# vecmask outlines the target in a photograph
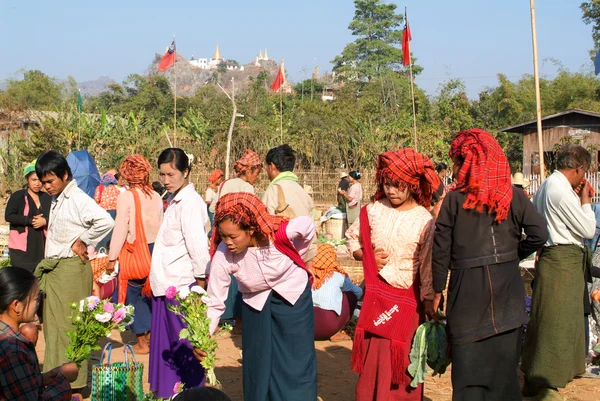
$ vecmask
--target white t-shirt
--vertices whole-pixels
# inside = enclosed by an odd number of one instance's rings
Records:
[[[216,196],[216,191],[215,191],[211,187],[207,188],[205,195],[205,202],[208,204],[210,204]]]

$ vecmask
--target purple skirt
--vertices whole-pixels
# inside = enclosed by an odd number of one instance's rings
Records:
[[[170,398],[173,394],[173,387],[178,382],[184,383],[186,388],[204,386],[205,376],[204,369],[194,356],[191,344],[186,340],[179,340],[179,331],[185,327],[182,320],[172,312],[167,309],[167,304],[174,302],[162,297],[152,297],[152,317],[149,366],[149,378],[150,388],[158,398]]]

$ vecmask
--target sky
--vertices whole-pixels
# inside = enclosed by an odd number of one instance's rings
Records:
[[[268,48],[269,57],[278,61],[284,57],[289,78],[296,82],[309,77],[316,64],[322,72],[331,70],[331,61],[353,38],[347,27],[354,15],[354,3],[349,0],[253,0],[205,1],[105,0],[98,2],[75,0],[0,0],[0,81],[10,78],[20,78],[21,69],[37,69],[60,80],[72,75],[78,81],[92,80],[105,75],[120,83],[129,73],[146,73],[155,53],[163,53],[175,33],[177,40],[177,51],[187,58],[212,57],[217,43],[223,57],[245,64],[253,61],[260,49]],[[461,78],[465,83],[469,97],[475,98],[480,91],[497,84],[497,73],[503,73],[513,81],[533,72],[530,10],[528,0],[483,1],[479,0],[405,0],[405,4],[390,0],[398,6],[398,13],[407,5],[413,39],[410,50],[424,70],[415,83],[434,97],[440,85],[451,78]],[[590,27],[581,22],[580,0],[538,0],[536,5],[540,74],[549,78],[555,76],[559,65],[573,72],[589,71],[593,68],[588,53],[593,46]]]

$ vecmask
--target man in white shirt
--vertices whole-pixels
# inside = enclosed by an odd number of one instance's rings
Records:
[[[114,222],[110,215],[82,190],[78,188],[66,159],[57,151],[48,151],[38,158],[36,165],[36,172],[48,194],[52,196],[45,250],[45,259],[37,266],[36,275],[39,280],[41,290],[45,293],[44,314],[45,319],[44,326],[45,348],[44,369],[50,370],[67,362],[65,352],[69,342],[66,332],[72,329],[71,321],[68,317],[73,313],[69,306],[92,294],[92,272],[87,253],[87,246],[96,244],[112,230]],[[71,384],[73,389],[84,388],[87,383],[87,360],[81,365],[77,380]]]
[[[557,155],[557,169],[536,192],[533,198],[533,205],[546,219],[550,237],[539,255],[533,291],[531,317],[527,330],[522,362],[522,369],[527,376],[522,395],[532,396],[542,391],[545,396],[553,396],[556,388],[563,387],[576,376],[585,373],[585,356],[586,352],[583,303],[585,282],[584,273],[591,263],[591,256],[583,241],[594,237],[596,224],[595,215],[591,207],[590,187],[584,176],[591,165],[591,155],[583,147],[569,144],[562,147]]]

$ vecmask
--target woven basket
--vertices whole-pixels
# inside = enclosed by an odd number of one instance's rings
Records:
[[[341,219],[328,219],[324,224],[324,230],[326,235],[331,236],[331,238],[336,240],[340,240],[344,238],[345,230],[344,231],[345,225],[345,220]]]
[[[359,285],[363,282],[364,278],[364,273],[362,263],[361,261],[357,261],[350,256],[346,257],[338,257],[338,261],[340,265],[346,272],[354,284]]]

